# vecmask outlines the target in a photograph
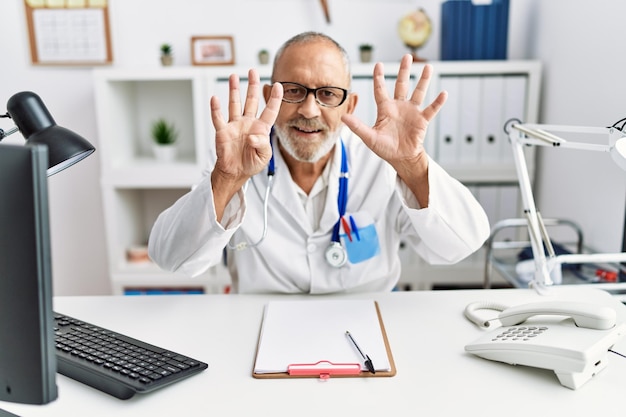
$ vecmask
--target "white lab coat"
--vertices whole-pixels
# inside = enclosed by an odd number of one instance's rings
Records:
[[[459,261],[478,249],[488,237],[489,226],[486,214],[467,188],[450,176],[433,160],[429,160],[429,207],[420,210],[416,199],[390,166],[370,151],[357,136],[351,133],[342,136],[346,147],[349,169],[347,213],[366,212],[374,219],[380,245],[380,254],[370,259],[354,264],[349,262],[340,268],[331,267],[325,260],[324,254],[330,243],[332,230],[339,217],[337,202],[341,155],[341,147],[336,145],[329,172],[326,201],[318,229],[313,231],[280,152],[276,152],[276,172],[270,198],[267,235],[260,246],[226,252],[235,291],[242,293],[320,293],[392,290],[400,277],[399,247],[401,240],[430,264],[451,264]],[[152,259],[164,269],[195,276],[222,261],[223,248],[229,243],[256,242],[263,231],[263,199],[268,181],[266,170],[258,174],[228,203],[221,224],[216,221],[210,177],[208,170],[202,182],[159,216],[153,227],[149,241],[149,252]]]

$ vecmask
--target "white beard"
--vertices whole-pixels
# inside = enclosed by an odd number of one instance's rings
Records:
[[[341,129],[328,133],[327,137],[320,143],[318,145],[316,149],[312,149],[299,145],[298,140],[291,137],[288,133],[277,126],[275,126],[276,133],[282,147],[295,159],[301,162],[313,163],[318,161],[330,152],[340,136]]]

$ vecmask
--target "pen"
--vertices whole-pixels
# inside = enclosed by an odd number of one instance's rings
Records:
[[[346,335],[350,340],[357,350],[363,359],[365,365],[369,371],[373,374],[375,374],[375,369],[373,365],[372,361],[368,355],[364,354],[352,336],[349,331],[346,331]]]
[[[350,215],[349,217],[350,223],[353,233],[354,233],[357,240],[358,241],[360,241],[360,238],[357,226],[356,225],[354,218]]]
[[[342,216],[341,218],[341,222],[343,226],[345,232],[350,242],[352,242],[352,239],[350,227],[345,219],[346,218]]]

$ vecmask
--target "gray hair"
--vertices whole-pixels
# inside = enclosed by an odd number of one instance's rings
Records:
[[[340,53],[349,77],[349,83],[351,80],[351,76],[350,59],[345,49],[337,42],[329,36],[319,32],[310,31],[304,32],[294,36],[285,42],[278,50],[274,59],[272,73],[272,82],[276,82],[273,75],[276,71],[278,61],[279,61],[286,49],[294,45],[299,45],[321,40],[331,43]]]

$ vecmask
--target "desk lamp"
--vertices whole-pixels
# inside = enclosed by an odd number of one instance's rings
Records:
[[[88,156],[95,151],[94,147],[86,140],[72,131],[57,125],[38,95],[31,92],[21,92],[12,96],[7,103],[7,114],[0,117],[12,119],[17,126],[7,131],[0,129],[0,141],[19,130],[25,138],[28,145],[43,144],[48,147],[48,165],[47,176],[52,175],[72,165]]]
[[[39,97],[31,92],[21,92],[11,97],[7,104],[7,114],[2,116],[13,119],[17,127],[6,132],[0,128],[0,140],[19,130],[26,139],[26,146],[0,143],[0,195],[2,199],[0,206],[0,401],[33,404],[45,404],[57,398],[55,379],[57,368],[54,344],[52,296],[52,275],[48,207],[47,177],[72,165],[94,152],[95,148],[85,139],[70,131],[57,125]],[[0,409],[0,416],[7,414]]]
[[[550,273],[557,267],[560,271],[561,264],[574,264],[604,262],[626,262],[626,252],[615,253],[580,254],[562,255],[556,256],[541,216],[536,208],[523,149],[524,146],[543,146],[593,151],[608,152],[619,167],[626,171],[626,132],[615,126],[603,128],[555,125],[523,124],[518,121],[509,121],[505,127],[511,143],[520,189],[524,211],[527,221],[535,268],[534,277],[530,284],[540,293],[546,293],[548,286],[555,284]],[[593,135],[603,135],[607,137],[607,143],[601,144],[568,141],[554,134],[558,132]]]

